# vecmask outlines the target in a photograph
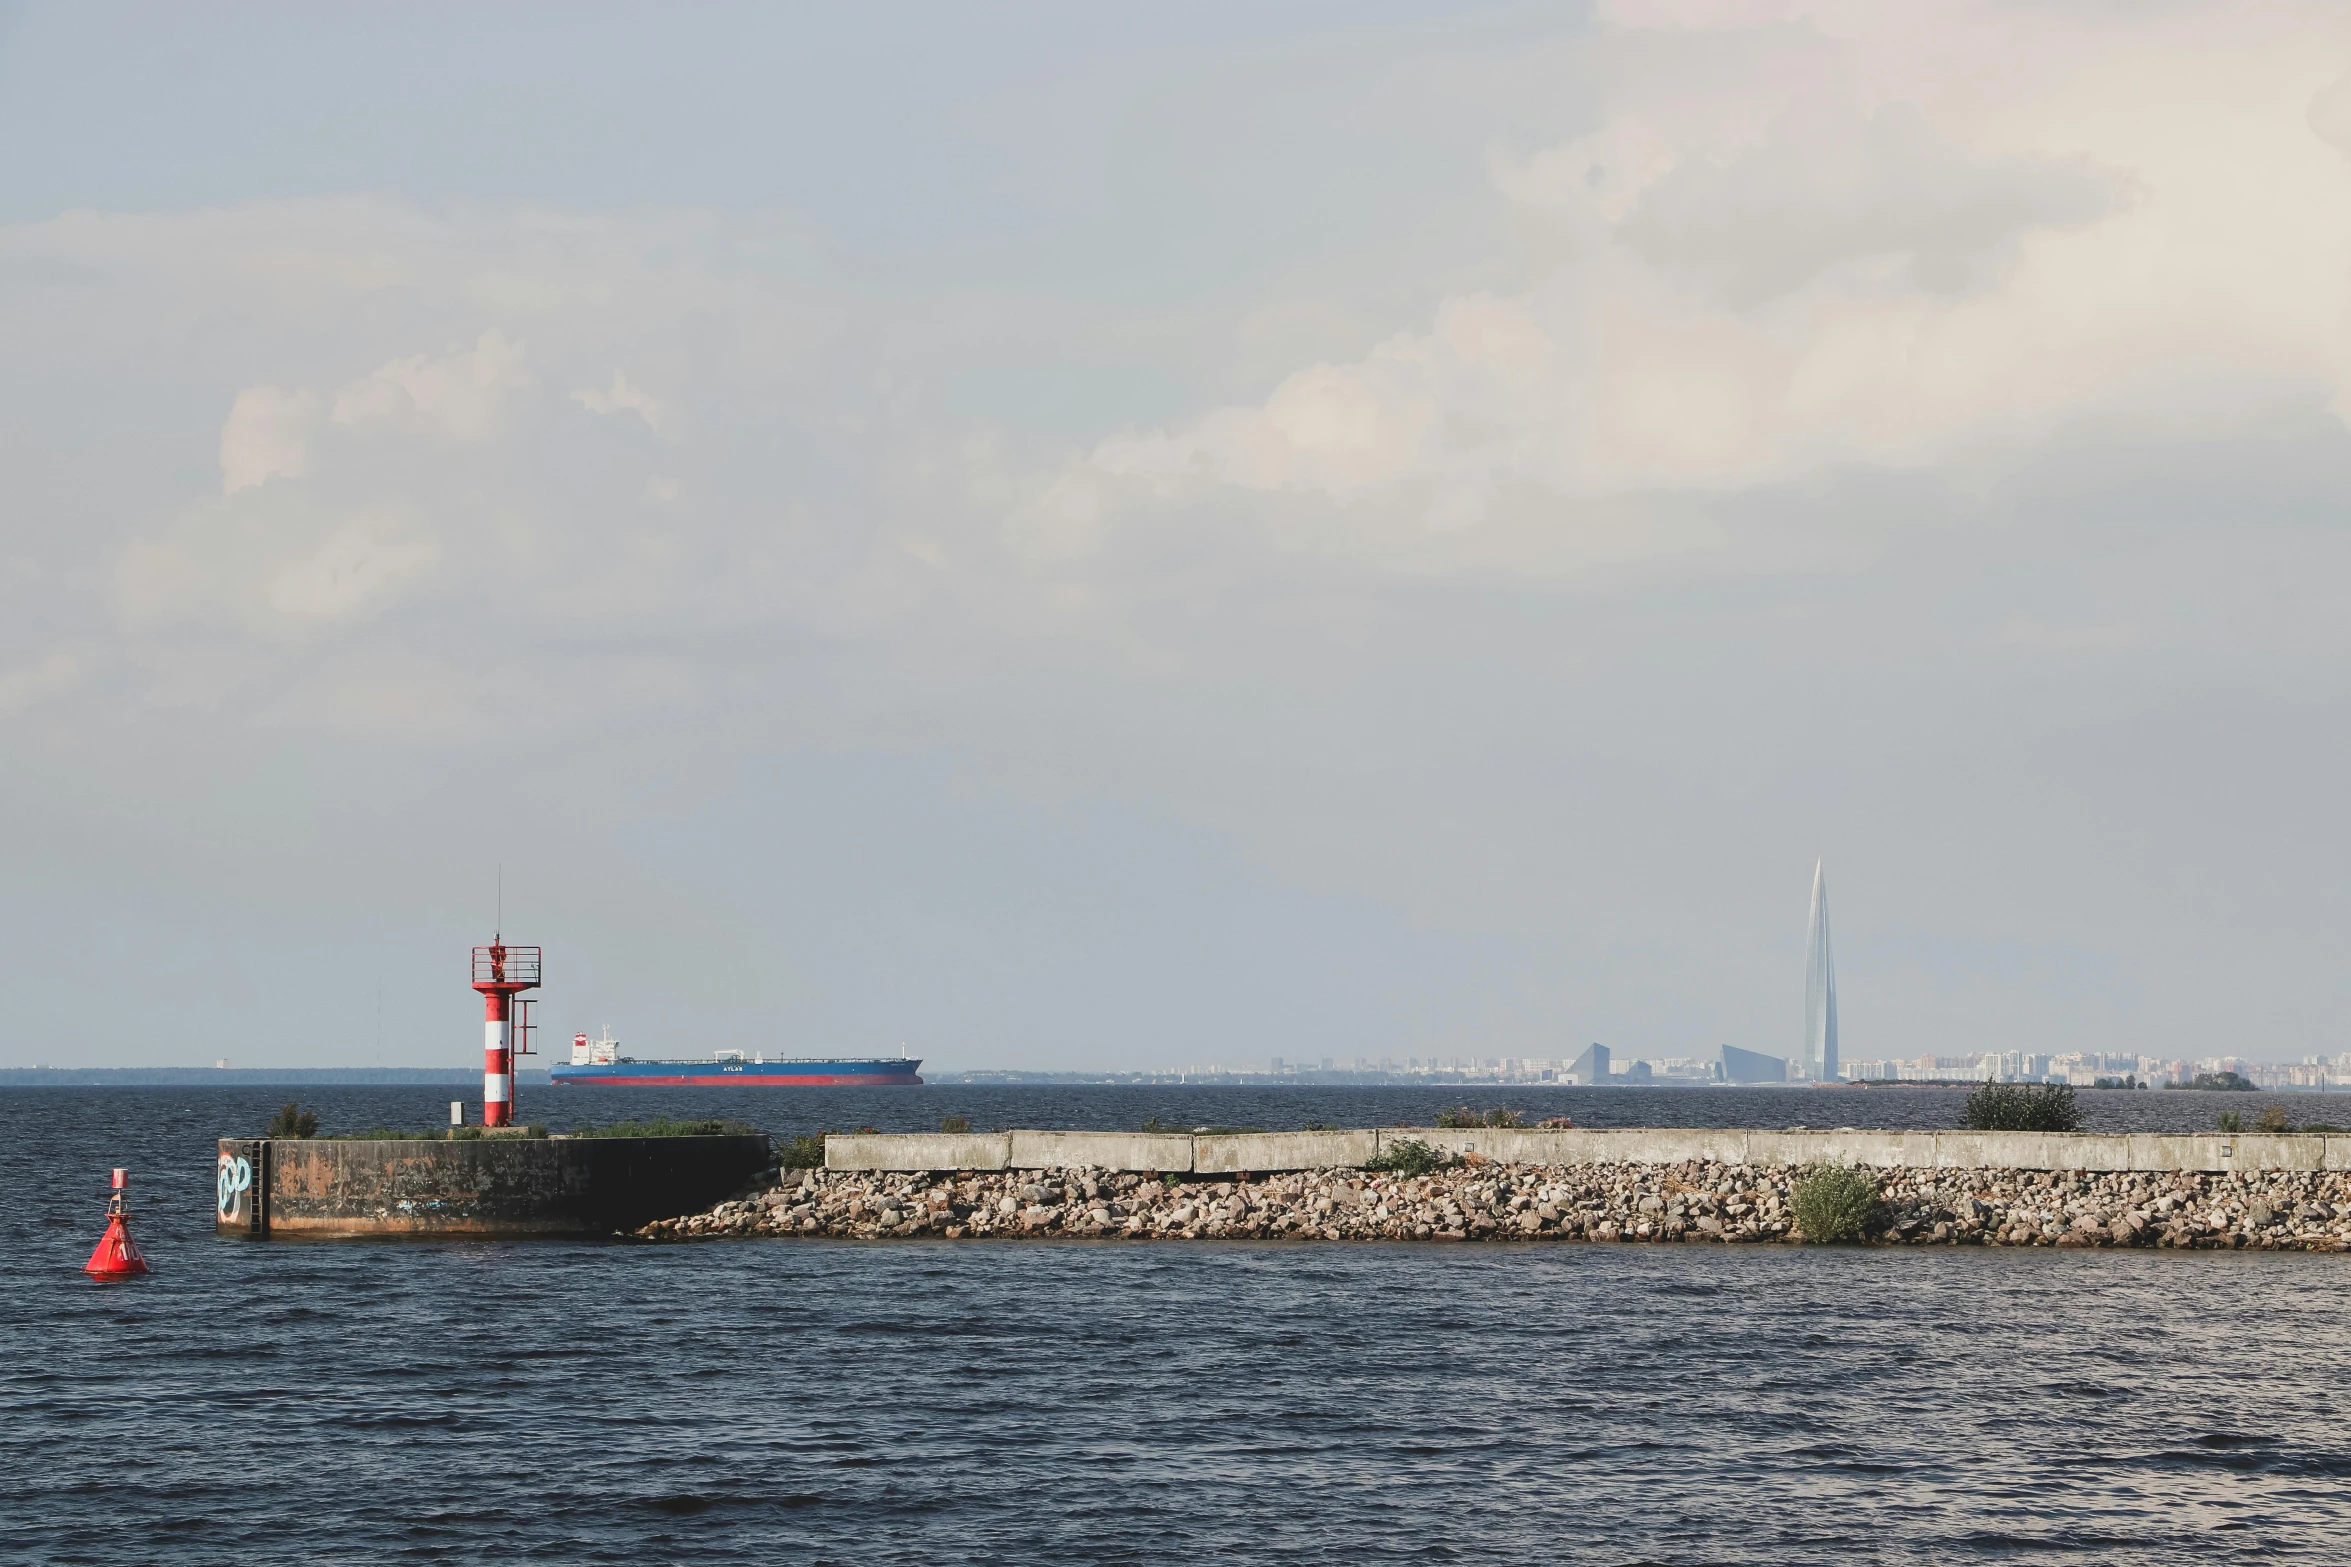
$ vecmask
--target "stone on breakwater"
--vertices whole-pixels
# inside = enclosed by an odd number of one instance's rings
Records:
[[[1693,1160],[1671,1165],[1495,1163],[1481,1160],[1423,1178],[1346,1168],[1300,1171],[1255,1179],[1164,1179],[1094,1168],[1018,1171],[893,1172],[832,1170],[796,1172],[775,1188],[686,1218],[655,1221],[636,1233],[650,1240],[796,1235],[882,1238],[1052,1236],[1112,1239],[1464,1240],[1752,1243],[1795,1240],[1790,1188],[1801,1167]],[[2160,1172],[1899,1168],[1880,1175],[1881,1215],[1867,1239],[1880,1244],[1982,1244],[2084,1247],[2136,1246],[2351,1251],[2351,1174],[2333,1171]]]

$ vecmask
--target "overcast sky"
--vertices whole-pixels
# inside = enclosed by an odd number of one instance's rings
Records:
[[[0,1064],[470,1063],[480,1034],[464,956],[493,929],[547,947],[549,1034],[607,1024],[637,1052],[914,1050],[937,1067],[1115,1068],[1306,1057],[1797,1052],[1812,868],[1827,861],[1846,1059],[2012,1047],[2293,1058],[2348,1049],[2351,817],[2351,10],[2335,5],[1674,3],[1560,7],[23,7],[0,15]]]

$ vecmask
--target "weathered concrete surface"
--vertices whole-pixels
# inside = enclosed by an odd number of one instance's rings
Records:
[[[1195,1139],[1186,1134],[1016,1130],[1010,1133],[1010,1169],[1108,1168],[1130,1171],[1187,1172],[1195,1168]]]
[[[988,1133],[852,1134],[826,1137],[826,1168],[838,1170],[1000,1170],[1010,1168],[1013,1133]]]
[[[2351,1135],[2277,1134],[2067,1134],[1846,1130],[1390,1128],[1336,1132],[1205,1134],[1016,1131],[998,1134],[904,1134],[828,1137],[826,1167],[837,1170],[902,1171],[1086,1168],[1111,1172],[1228,1173],[1355,1167],[1403,1140],[1513,1165],[1675,1164],[1693,1161],[1775,1167],[1827,1162],[1891,1169],[1985,1169],[2194,1172],[2351,1170]]]
[[[1376,1155],[1378,1133],[1368,1130],[1336,1132],[1205,1134],[1193,1138],[1191,1170],[1202,1173],[1224,1173],[1353,1167],[1359,1167]]]
[[[216,1212],[216,1233],[255,1236],[446,1236],[599,1235],[634,1230],[654,1219],[699,1211],[742,1187],[770,1167],[770,1143],[766,1136],[634,1138],[487,1138],[463,1140],[221,1139],[223,1160],[247,1159],[254,1185],[240,1207],[225,1202]]]

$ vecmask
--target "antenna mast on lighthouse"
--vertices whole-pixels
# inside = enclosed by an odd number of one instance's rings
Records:
[[[529,1053],[532,1001],[520,994],[541,985],[541,949],[536,946],[506,946],[500,933],[489,946],[472,949],[472,985],[485,999],[484,1127],[500,1127],[512,1124],[514,1108],[514,1056]]]

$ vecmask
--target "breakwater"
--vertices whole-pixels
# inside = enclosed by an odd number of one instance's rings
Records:
[[[774,1189],[727,1201],[703,1213],[651,1221],[636,1233],[648,1240],[781,1236],[996,1238],[1599,1241],[1762,1243],[1801,1241],[1792,1189],[1807,1167],[1825,1162],[1873,1170],[1878,1203],[1860,1238],[1877,1243],[2351,1250],[2351,1137],[1704,1131],[1529,1131],[1488,1128],[1256,1134],[998,1133],[828,1138],[826,1169],[787,1173]],[[1454,1163],[1419,1175],[1364,1167],[1394,1158],[1414,1143]]]
[[[726,1202],[703,1214],[654,1221],[636,1232],[646,1240],[829,1236],[880,1239],[1089,1238],[1103,1240],[1449,1241],[1754,1243],[1799,1242],[1791,1188],[1803,1167],[1718,1163],[1527,1166],[1478,1161],[1419,1176],[1338,1168],[1259,1177],[1151,1175],[1088,1168],[988,1172],[804,1171],[768,1192]],[[1878,1210],[1859,1238],[1876,1243],[2341,1251],[2351,1249],[2351,1174],[2330,1171],[2114,1172],[1895,1168],[1877,1173]]]
[[[609,1235],[634,1229],[654,1218],[699,1210],[740,1189],[771,1167],[766,1136],[560,1137],[497,1136],[461,1140],[224,1138],[219,1140],[215,1233],[252,1237]]]

